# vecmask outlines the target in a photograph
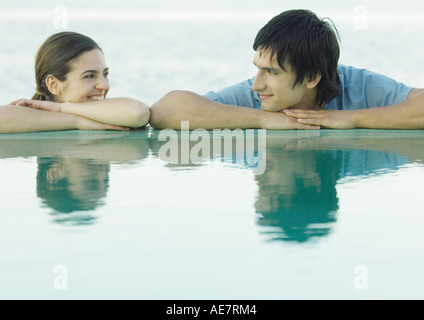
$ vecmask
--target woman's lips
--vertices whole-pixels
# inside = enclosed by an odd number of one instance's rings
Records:
[[[104,95],[95,95],[87,97],[88,101],[89,100],[99,101],[104,99]]]

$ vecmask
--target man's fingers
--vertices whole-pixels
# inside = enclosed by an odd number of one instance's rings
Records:
[[[298,125],[298,129],[317,130],[322,128],[320,127],[322,126],[314,124],[302,123],[298,121],[299,127]]]
[[[295,109],[291,110],[287,109],[283,112],[288,116],[296,118],[321,118],[322,114],[322,112],[321,111],[309,110],[303,110]]]
[[[298,118],[297,121],[298,122],[302,124],[312,125],[316,126],[320,126],[323,125],[322,121],[320,119],[306,118]]]

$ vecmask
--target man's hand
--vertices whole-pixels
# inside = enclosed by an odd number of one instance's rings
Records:
[[[318,126],[335,129],[352,129],[357,127],[353,116],[355,111],[343,110],[313,110],[291,109],[287,109],[283,112],[289,117],[290,117],[300,124]]]
[[[277,130],[294,129],[315,130],[320,129],[320,125],[304,123],[300,123],[295,117],[290,117],[285,114],[281,112],[274,112],[262,111],[261,127],[262,129]]]

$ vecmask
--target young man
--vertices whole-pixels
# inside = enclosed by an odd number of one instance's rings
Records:
[[[307,10],[288,10],[270,20],[258,33],[253,45],[255,51],[254,63],[258,69],[256,77],[217,92],[210,92],[204,96],[186,91],[172,91],[152,105],[150,123],[155,129],[168,128],[179,129],[182,121],[189,121],[190,129],[201,128],[207,129],[220,128],[307,129],[331,128],[338,129],[365,128],[388,129],[424,129],[424,89],[416,89],[405,85],[387,77],[370,71],[338,64],[340,50],[336,33],[329,22],[319,18],[312,12]]]

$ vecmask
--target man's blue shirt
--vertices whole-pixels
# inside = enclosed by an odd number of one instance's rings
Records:
[[[341,91],[339,95],[324,105],[324,109],[333,110],[351,110],[385,106],[395,104],[405,100],[412,88],[383,75],[364,69],[360,69],[350,66],[339,64],[338,69],[340,80],[340,85]],[[238,84],[228,87],[217,92],[212,91],[207,93],[205,97],[224,104],[248,107],[258,109],[262,109],[259,94],[251,89],[254,79],[254,77]]]

